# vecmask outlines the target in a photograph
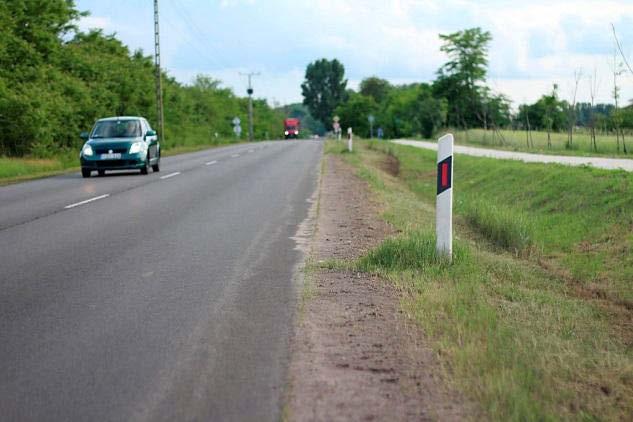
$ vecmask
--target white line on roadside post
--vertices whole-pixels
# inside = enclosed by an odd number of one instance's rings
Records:
[[[439,255],[446,256],[450,261],[452,258],[452,232],[453,168],[453,144],[454,142],[452,134],[447,134],[438,139],[437,170],[437,186],[436,209],[436,250]]]
[[[350,126],[347,130],[348,138],[348,151],[351,152],[352,152],[353,148],[353,132],[351,127]]]

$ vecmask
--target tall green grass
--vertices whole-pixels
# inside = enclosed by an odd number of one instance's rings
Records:
[[[496,245],[500,247],[511,251],[518,255],[525,253],[531,249],[534,245],[534,231],[533,224],[529,217],[524,213],[505,207],[498,206],[492,203],[481,201],[474,201],[466,203],[462,208],[464,216],[467,222],[489,240]]]
[[[64,151],[60,151],[57,155],[53,155],[48,158],[27,157],[25,158],[0,157],[0,185],[15,181],[55,174],[78,168],[79,164],[78,152]]]
[[[378,247],[359,260],[360,267],[366,271],[371,271],[379,269],[398,270],[431,268],[435,266],[442,267],[447,267],[455,263],[459,263],[468,258],[468,250],[461,245],[456,245],[453,256],[452,262],[447,259],[445,255],[436,253],[436,241],[435,237],[426,232],[415,231],[409,233],[405,236],[401,236],[387,239]]]

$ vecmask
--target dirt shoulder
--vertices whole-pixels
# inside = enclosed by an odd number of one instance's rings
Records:
[[[287,419],[300,421],[371,420],[464,420],[472,414],[460,395],[450,390],[442,380],[443,371],[417,325],[403,313],[400,305],[401,293],[390,284],[372,275],[338,270],[317,270],[307,275],[310,291],[297,327],[289,373],[291,385],[287,409]],[[379,216],[379,206],[372,200],[368,185],[356,176],[353,169],[336,156],[327,155],[321,182],[316,232],[311,246],[311,261],[317,262],[332,259],[352,259],[361,255],[392,233],[391,229]]]

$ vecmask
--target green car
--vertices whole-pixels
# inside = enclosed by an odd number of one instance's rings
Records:
[[[84,178],[90,177],[92,171],[97,171],[100,177],[108,170],[140,169],[141,174],[148,174],[150,165],[155,173],[160,170],[160,146],[156,132],[151,127],[146,119],[142,117],[123,116],[102,119],[98,120],[90,133],[84,131],[80,137],[86,141],[81,150],[80,155],[81,171]]]

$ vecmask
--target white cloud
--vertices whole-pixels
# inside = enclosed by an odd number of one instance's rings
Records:
[[[632,53],[633,33],[629,28],[633,20],[633,0],[533,0],[526,2],[499,0],[330,0],[308,1],[286,0],[223,0],[211,3],[206,0],[181,0],[184,10],[166,1],[161,18],[163,65],[181,81],[188,82],[195,73],[210,73],[241,93],[244,83],[236,74],[239,66],[262,71],[260,95],[283,102],[300,100],[304,67],[308,62],[321,57],[337,58],[344,63],[351,87],[364,77],[375,75],[395,82],[428,81],[435,77],[435,72],[446,60],[438,35],[476,26],[491,31],[493,38],[489,52],[489,82],[493,89],[505,93],[516,102],[532,101],[558,83],[562,97],[568,98],[574,70],[580,68],[588,75],[596,66],[601,80],[600,101],[609,101],[611,88],[608,83],[612,48],[610,23],[614,22],[621,32],[626,53]],[[153,51],[152,34],[144,25],[120,17],[112,22],[107,18],[83,18],[81,25],[100,27],[118,34],[132,49],[142,46],[147,53]],[[623,99],[633,98],[633,76],[621,77]],[[582,82],[579,97],[583,102],[588,96],[588,82]],[[143,22],[151,19],[151,6],[143,6]],[[101,5],[97,15],[111,17]],[[78,0],[79,4],[97,0]],[[111,0],[124,5],[124,0]]]
[[[81,18],[77,24],[80,30],[85,32],[94,29],[100,29],[104,30],[108,29],[111,25],[110,19],[108,17],[90,16],[86,16]]]

